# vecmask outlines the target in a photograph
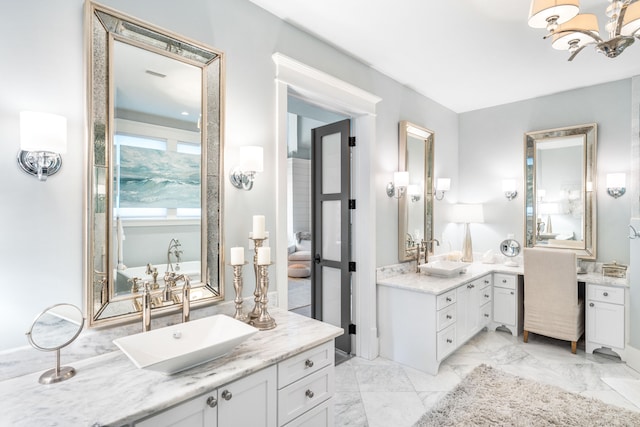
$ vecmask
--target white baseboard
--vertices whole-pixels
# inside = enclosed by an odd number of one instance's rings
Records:
[[[640,372],[640,350],[627,344],[625,350],[626,362],[628,366],[637,371]]]

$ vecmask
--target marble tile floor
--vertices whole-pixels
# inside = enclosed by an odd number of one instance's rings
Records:
[[[622,407],[640,412],[640,407],[636,406],[607,384],[602,378],[620,378],[640,381],[640,374],[629,367],[617,357],[598,353],[586,355],[583,342],[578,344],[577,355],[570,354],[570,343],[530,334],[529,343],[523,343],[522,336],[514,337],[509,333],[500,330],[495,332],[482,331],[441,363],[438,375],[434,376],[383,358],[370,361],[356,357],[336,366],[336,385],[335,426],[398,427],[411,426],[444,395],[458,384],[464,376],[480,364],[484,363],[513,374],[561,387],[566,390]]]

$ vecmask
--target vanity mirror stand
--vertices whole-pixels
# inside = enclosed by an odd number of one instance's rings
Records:
[[[26,334],[30,344],[35,348],[42,351],[56,351],[56,367],[46,371],[40,376],[39,381],[42,384],[51,384],[63,381],[73,377],[77,373],[73,367],[65,366],[61,367],[60,358],[60,350],[74,341],[78,336],[82,330],[84,323],[84,319],[81,310],[75,306],[70,304],[57,304],[46,309],[37,316]]]

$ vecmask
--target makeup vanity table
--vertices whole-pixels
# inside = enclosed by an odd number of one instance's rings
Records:
[[[485,327],[492,330],[503,326],[515,336],[519,336],[523,328],[523,266],[512,267],[499,264],[472,263],[464,273],[454,277],[443,278],[415,272],[395,275],[377,280],[377,292],[380,356],[399,362],[435,375],[442,361]],[[625,360],[625,343],[627,338],[628,300],[629,296],[627,279],[604,277],[599,273],[578,274],[578,284],[585,283],[585,332],[586,352],[590,353],[602,347],[610,349]]]

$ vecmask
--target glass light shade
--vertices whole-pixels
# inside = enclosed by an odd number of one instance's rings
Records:
[[[449,191],[450,189],[450,184],[451,180],[448,178],[438,178],[436,182],[436,190],[439,191]]]
[[[547,19],[554,16],[557,16],[557,23],[562,23],[568,21],[579,13],[579,0],[532,0],[529,14],[528,25],[534,28],[546,28],[548,24]]]
[[[53,114],[37,112],[24,111],[20,113],[20,150],[30,152],[44,151],[62,154],[66,153],[67,147],[67,119],[62,116]]]
[[[244,172],[263,172],[263,147],[259,146],[244,146],[240,148],[240,169]]]
[[[570,20],[558,26],[552,38],[552,47],[559,50],[569,50],[574,40],[578,40],[576,46],[580,47],[590,43],[596,42],[595,37],[599,37],[599,30],[597,18],[594,14],[579,14]],[[593,37],[588,34],[574,30],[580,30],[585,31],[594,35]]]
[[[627,36],[631,36],[635,34],[640,28],[640,2],[635,2],[628,6],[625,13],[621,30],[621,34]]]
[[[409,172],[402,171],[404,172],[394,172],[394,176],[393,180],[396,187],[407,187],[409,183]]]
[[[479,204],[457,204],[452,206],[452,215],[451,222],[458,223],[484,223],[483,205]]]
[[[407,187],[407,193],[411,196],[421,195],[421,189],[420,185],[416,184],[412,184]]]
[[[610,173],[612,174],[607,174],[606,179],[606,184],[607,188],[624,188],[626,185],[626,177],[625,173]]]
[[[503,192],[512,192],[516,191],[516,181],[513,179],[506,179],[502,181],[502,188]]]

